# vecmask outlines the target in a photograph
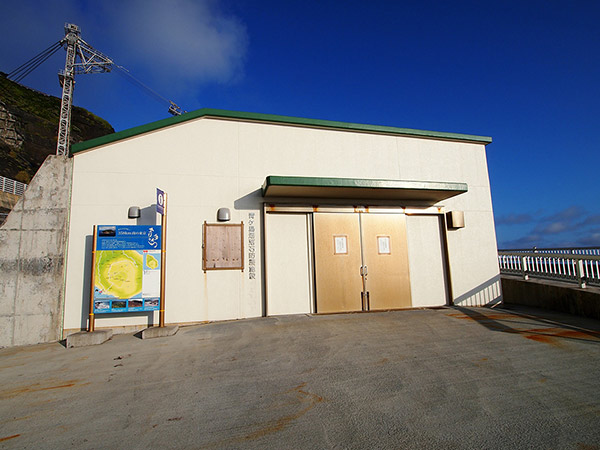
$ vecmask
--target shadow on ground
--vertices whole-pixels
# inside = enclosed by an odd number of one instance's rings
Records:
[[[600,344],[600,332],[564,322],[571,321],[577,322],[577,318],[566,318],[561,314],[562,322],[546,317],[553,314],[533,313],[528,313],[517,311],[509,311],[494,309],[454,307],[459,313],[451,313],[447,315],[457,319],[474,321],[492,331],[517,334],[534,341],[556,344],[563,339],[586,341]],[[591,322],[585,324],[590,326]]]

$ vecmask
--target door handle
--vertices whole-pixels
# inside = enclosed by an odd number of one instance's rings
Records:
[[[360,275],[363,276],[364,276],[368,275],[368,268],[365,264],[364,266],[360,266]]]

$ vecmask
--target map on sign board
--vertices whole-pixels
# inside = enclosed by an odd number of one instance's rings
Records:
[[[105,225],[97,227],[97,247],[94,268],[94,313],[115,313],[158,310],[160,302],[161,226],[125,226]]]

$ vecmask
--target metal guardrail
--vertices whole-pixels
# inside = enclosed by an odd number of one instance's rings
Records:
[[[513,249],[499,250],[499,252],[520,253],[560,253],[580,255],[600,255],[600,247],[578,247],[546,248],[542,248],[532,247],[534,248],[518,249]]]
[[[498,257],[501,274],[521,275],[526,280],[531,277],[561,281],[575,282],[584,288],[588,285],[593,286],[600,286],[600,248],[594,247],[582,248],[510,250],[498,250]]]
[[[0,176],[0,191],[1,191],[22,196],[24,193],[28,185],[23,183],[6,177]]]

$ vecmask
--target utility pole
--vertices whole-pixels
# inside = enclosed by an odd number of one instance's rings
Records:
[[[56,155],[68,155],[71,123],[74,83],[75,74],[95,73],[110,72],[114,63],[112,60],[95,49],[85,42],[80,36],[80,29],[76,24],[65,23],[65,37],[60,43],[66,47],[67,54],[66,54],[65,70],[59,72],[59,80],[63,88],[61,102],[58,137]]]

